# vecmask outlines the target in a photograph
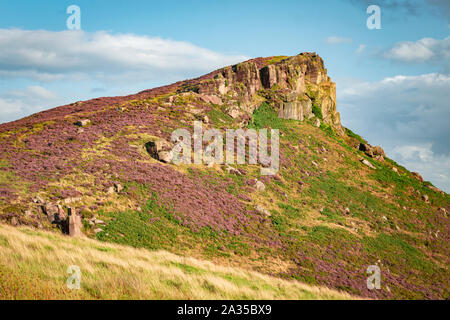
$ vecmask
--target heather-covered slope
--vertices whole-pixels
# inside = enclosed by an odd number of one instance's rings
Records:
[[[17,121],[0,125],[0,195],[1,220],[14,225],[29,225],[39,228],[68,230],[63,223],[69,208],[82,216],[83,234],[101,240],[151,249],[164,249],[182,255],[208,259],[218,264],[236,266],[280,277],[297,279],[310,284],[328,286],[362,296],[377,298],[449,298],[448,276],[449,196],[386,157],[381,148],[370,147],[362,138],[341,126],[336,106],[335,85],[327,75],[322,59],[315,54],[306,53],[292,57],[259,58],[221,69],[203,77],[125,97],[96,99],[57,108]],[[280,171],[274,176],[261,176],[259,165],[212,166],[204,165],[177,165],[162,163],[148,153],[149,142],[169,139],[173,130],[180,128],[192,129],[194,120],[202,121],[204,128],[272,128],[280,130]],[[379,264],[382,274],[382,290],[367,290],[367,266]]]

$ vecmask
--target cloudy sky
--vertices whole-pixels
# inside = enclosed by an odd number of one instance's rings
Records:
[[[220,67],[254,57],[277,55],[293,55],[306,51],[315,51],[323,57],[331,77],[338,85],[338,109],[341,113],[343,124],[364,137],[372,144],[383,146],[389,156],[412,171],[418,171],[440,188],[450,192],[450,127],[448,123],[450,116],[450,0],[340,0],[320,1],[280,0],[276,1],[256,0],[169,0],[165,1],[139,0],[72,0],[12,1],[0,0],[0,123],[14,120],[39,111],[71,102],[102,96],[123,95],[201,75]],[[366,25],[368,5],[379,5],[381,12],[381,29],[370,30]],[[81,11],[81,30],[67,30],[67,7],[77,5]]]

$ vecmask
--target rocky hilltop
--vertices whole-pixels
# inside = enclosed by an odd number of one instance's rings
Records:
[[[213,78],[193,84],[194,90],[201,94],[220,96],[227,105],[238,105],[243,110],[252,114],[264,99],[268,101],[275,107],[280,118],[299,120],[310,119],[314,117],[313,106],[319,109],[325,123],[332,125],[339,133],[343,133],[339,114],[336,109],[336,86],[327,75],[323,60],[316,53],[305,53],[292,57],[277,57],[269,59],[258,59],[245,62],[219,70]],[[192,86],[187,88],[192,90]]]
[[[102,98],[78,102],[45,111],[20,120],[0,125],[0,221],[16,226],[25,226],[154,250],[164,249],[181,255],[207,259],[217,264],[232,265],[282,278],[296,279],[310,284],[327,286],[359,296],[378,298],[449,298],[448,273],[448,247],[450,198],[447,194],[388,158],[381,147],[371,145],[361,137],[341,125],[336,100],[336,86],[329,78],[323,61],[316,53],[303,53],[296,56],[258,58],[220,69],[198,78],[144,91],[130,96]],[[193,133],[194,121],[201,122],[204,129],[278,129],[280,133],[280,167],[278,173],[268,176],[261,175],[260,164],[220,165],[216,164],[174,165],[171,161],[172,131],[183,128]],[[381,289],[369,290],[367,286],[367,267],[377,265],[382,271]],[[0,239],[0,250],[9,241]]]

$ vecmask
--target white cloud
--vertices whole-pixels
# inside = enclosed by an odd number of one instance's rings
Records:
[[[21,116],[24,116],[45,109],[50,105],[56,105],[62,101],[60,97],[47,89],[40,86],[29,86],[24,89],[9,91],[0,95],[0,118],[1,122],[16,119]]]
[[[220,67],[242,61],[249,58],[241,55],[226,55],[196,46],[191,43],[131,34],[112,34],[105,32],[88,33],[81,31],[65,31],[57,32],[41,30],[33,31],[17,29],[0,29],[0,76],[7,78],[15,77],[26,78],[42,81],[52,81],[64,79],[83,79],[118,80],[127,81],[127,79],[152,80],[169,81],[176,77],[180,79],[193,74],[208,72]]]
[[[380,145],[384,148],[388,155],[411,170],[420,172],[426,178],[445,190],[450,191],[450,180],[447,176],[450,171],[450,127],[448,123],[450,116],[450,110],[448,102],[448,92],[450,92],[450,76],[433,73],[416,76],[397,76],[388,78],[375,82],[356,81],[356,80],[337,81],[338,106],[343,124],[363,136],[372,144]]]
[[[22,103],[19,101],[12,100],[0,98],[0,116],[6,118],[10,116],[21,112],[22,108]]]
[[[331,36],[325,39],[325,43],[334,45],[336,44],[340,44],[351,43],[354,41],[350,38],[348,38],[333,36]]]
[[[396,43],[393,47],[382,53],[382,56],[387,59],[408,63],[420,63],[429,62],[441,65],[448,69],[450,61],[450,36],[441,40],[432,38],[424,38],[417,41],[407,41]]]
[[[366,46],[365,44],[360,44],[357,50],[356,51],[357,54],[359,54],[363,52],[365,50]]]

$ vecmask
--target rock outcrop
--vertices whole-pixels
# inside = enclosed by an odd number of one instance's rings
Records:
[[[280,118],[302,120],[317,117],[324,123],[331,126],[340,134],[344,132],[340,122],[340,116],[336,109],[336,85],[328,76],[322,59],[315,53],[303,53],[293,57],[269,58],[261,58],[252,60],[218,70],[213,78],[204,80],[182,88],[181,91],[194,91],[209,101],[216,104],[222,103],[230,106],[231,110],[236,110],[237,106],[245,112],[251,113],[265,100],[276,108]],[[319,115],[315,113],[314,109],[320,110]],[[239,113],[234,111],[233,118]]]

